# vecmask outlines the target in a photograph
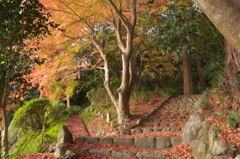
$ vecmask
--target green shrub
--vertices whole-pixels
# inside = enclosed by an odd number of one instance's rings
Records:
[[[99,88],[97,89],[95,88],[87,92],[87,97],[91,103],[92,106],[101,104],[104,105],[109,105],[111,102],[110,98],[106,90],[104,89],[106,88]]]
[[[42,152],[47,144],[51,143],[56,142],[58,133],[60,126],[66,123],[67,114],[64,114],[65,105],[62,103],[51,101],[47,99],[42,98],[40,99],[35,99],[25,103],[24,105],[17,110],[11,123],[9,127],[9,137],[10,149],[9,158],[15,158],[21,153],[31,153]],[[38,127],[34,126],[35,123],[40,123]],[[42,118],[37,118],[41,115]],[[29,113],[33,113],[30,116]],[[36,121],[30,121],[34,119]]]
[[[13,127],[22,129],[21,128],[25,130],[35,130],[33,131],[41,130],[44,125],[46,127],[55,120],[61,117],[61,109],[63,105],[56,102],[53,102],[49,100],[44,98],[39,98],[41,99],[34,99],[30,101],[24,103],[24,105],[17,110],[14,115],[14,117],[12,121]]]
[[[70,116],[78,113],[82,111],[81,107],[79,106],[71,106],[68,110],[67,115]]]
[[[85,121],[91,116],[91,112],[90,112],[92,108],[90,105],[89,107],[88,107],[85,109],[84,110],[81,114],[83,120]]]
[[[16,156],[21,153],[28,153],[41,152],[41,151],[43,148],[42,141],[41,143],[42,138],[41,135],[41,131],[37,131],[37,132],[28,130],[30,131],[25,132],[25,134],[23,135],[18,135],[19,138],[21,138],[21,140],[19,140],[11,147],[10,151],[9,156],[13,157]]]

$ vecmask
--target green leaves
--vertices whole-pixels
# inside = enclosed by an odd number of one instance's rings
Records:
[[[22,97],[27,86],[30,86],[26,77],[31,71],[35,64],[41,64],[44,62],[37,57],[33,57],[33,53],[39,50],[38,43],[39,45],[39,40],[45,37],[50,34],[49,27],[58,27],[54,22],[49,21],[50,15],[43,6],[38,0],[28,0],[24,1],[20,0],[2,0],[0,4],[0,76],[0,94],[2,94],[3,88],[7,86],[10,95],[11,91],[17,90],[20,94],[19,98]]]
[[[226,112],[230,115],[226,123],[227,124],[231,124],[229,125],[235,128],[238,122],[240,122],[240,117],[237,115],[240,114],[240,111],[230,112],[232,111],[228,111]]]

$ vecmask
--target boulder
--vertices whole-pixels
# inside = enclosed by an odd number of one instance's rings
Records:
[[[60,145],[56,147],[56,152],[55,150],[54,156],[57,158],[61,157],[65,155],[67,150],[68,150],[66,146]]]
[[[191,145],[191,141],[193,141],[198,135],[198,133],[202,127],[202,117],[199,115],[192,115],[187,123],[184,128],[182,136],[183,142],[185,145],[189,146]]]
[[[62,125],[60,128],[59,132],[58,133],[57,141],[56,150],[54,154],[55,157],[61,159],[59,158],[70,159],[76,159],[77,157],[75,153],[69,150],[68,149],[65,145],[67,143],[73,144],[73,139],[72,134],[65,125]]]
[[[233,151],[229,149],[225,143],[217,137],[217,133],[215,129],[211,129],[211,125],[209,121],[205,121],[204,119],[207,114],[195,114],[190,117],[190,118],[187,124],[185,125],[184,130],[182,137],[184,144],[193,148],[193,150],[192,154],[195,159],[226,159],[235,156],[236,152]]]
[[[58,145],[62,143],[68,143],[73,144],[73,138],[72,133],[68,130],[67,126],[63,125],[60,127],[60,129],[58,133],[57,144]]]
[[[207,147],[208,149],[207,144],[200,140],[201,141],[195,142],[194,148],[192,154],[194,158],[195,159],[201,159],[205,158],[207,151]]]
[[[226,154],[226,153],[228,149],[226,145],[220,140],[216,140],[213,145],[212,151],[213,155],[217,156],[221,155]]]

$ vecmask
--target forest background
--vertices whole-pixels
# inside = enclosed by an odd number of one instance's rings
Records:
[[[20,98],[19,94],[23,93],[7,91],[11,96],[18,97],[16,99],[27,101],[34,98],[45,97],[53,100],[66,102],[68,107],[71,105],[81,105],[96,94],[105,90],[116,109],[118,118],[118,124],[122,124],[128,121],[131,115],[129,108],[129,102],[132,92],[140,92],[158,90],[172,95],[183,94],[187,95],[200,93],[208,87],[217,87],[221,86],[232,95],[238,95],[238,77],[234,82],[229,78],[228,73],[232,68],[227,67],[224,62],[229,52],[237,52],[232,47],[202,11],[197,6],[192,0],[179,0],[169,1],[165,0],[145,1],[94,1],[84,0],[86,1],[53,1],[49,4],[47,1],[41,0],[45,8],[44,13],[49,12],[53,15],[48,17],[50,21],[54,21],[57,25],[50,22],[52,35],[40,41],[36,41],[37,46],[28,57],[35,57],[43,59],[44,63],[36,60],[34,62],[42,65],[29,64],[26,73],[31,78],[26,78],[25,73],[21,74],[22,79],[28,79],[32,86],[27,85],[26,94]],[[6,97],[5,103],[7,110],[19,104],[11,104],[12,98]],[[24,82],[15,80],[17,86],[21,87]],[[234,79],[239,71],[235,71]],[[20,79],[17,75],[12,79]],[[51,34],[47,29],[45,34]],[[2,83],[14,82],[9,80]],[[24,39],[32,39],[27,36]],[[17,31],[21,32],[22,27]],[[19,43],[14,46],[21,46]],[[14,69],[18,75],[18,70]],[[48,24],[46,21],[42,24]],[[23,55],[20,53],[19,58]],[[9,88],[13,88],[12,84]]]

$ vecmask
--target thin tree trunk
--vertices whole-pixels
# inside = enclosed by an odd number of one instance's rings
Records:
[[[8,120],[7,122],[8,118],[7,116],[6,107],[4,106],[1,107],[2,117],[2,129],[1,131],[3,151],[3,155],[2,155],[3,157],[7,155],[8,153]]]
[[[71,107],[70,106],[70,99],[67,99],[67,108]]]
[[[198,54],[195,54],[196,57],[195,57],[197,68],[199,80],[200,81],[201,91],[202,91],[206,90],[206,86],[205,79],[202,73],[202,65],[200,57]]]
[[[184,95],[189,95],[193,94],[193,85],[192,76],[191,63],[189,55],[188,55],[186,51],[183,55],[183,60],[182,58],[183,64],[183,73],[184,89]]]
[[[237,95],[240,93],[239,89],[240,83],[240,53],[225,39],[226,56],[225,61],[225,73],[226,79],[225,77],[224,83],[225,89],[229,90],[229,92],[233,95]]]
[[[1,140],[2,144],[2,153],[3,151],[2,157],[6,157],[8,153],[8,120],[6,108],[7,96],[7,88],[5,85],[4,90],[4,92],[2,96],[1,95],[2,99],[0,99],[1,100],[0,107],[2,115],[2,127],[1,132],[2,142]]]

